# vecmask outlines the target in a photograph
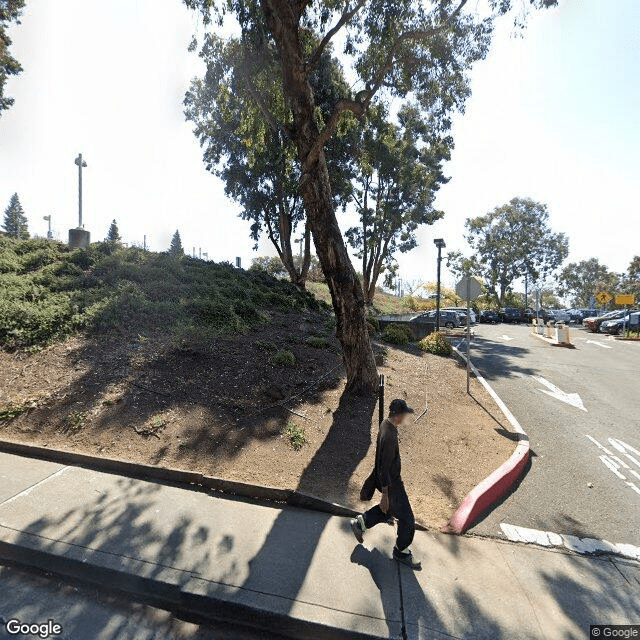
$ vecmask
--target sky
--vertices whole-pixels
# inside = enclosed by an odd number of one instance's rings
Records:
[[[199,58],[186,50],[193,34],[203,32],[199,19],[178,0],[28,0],[21,25],[11,28],[12,51],[24,66],[24,73],[8,81],[7,94],[17,99],[13,108],[0,117],[0,212],[15,191],[20,196],[32,233],[45,234],[47,224],[41,217],[50,214],[61,240],[77,225],[77,168],[73,162],[80,151],[88,165],[83,174],[83,220],[93,240],[103,239],[114,217],[125,241],[142,243],[144,235],[152,250],[165,250],[177,227],[187,251],[205,251],[211,259],[233,261],[237,255],[247,267],[252,257],[275,252],[266,241],[254,253],[247,223],[238,218],[239,206],[225,197],[223,184],[204,169],[201,149],[183,115],[182,100],[191,78],[204,72]],[[454,118],[455,152],[444,170],[451,179],[439,192],[436,205],[446,213],[444,219],[419,231],[419,247],[399,257],[401,278],[410,282],[435,279],[435,237],[445,238],[447,249],[468,251],[464,236],[464,219],[483,214],[519,195],[548,204],[553,229],[569,235],[571,262],[596,256],[615,271],[624,271],[639,250],[640,152],[640,1],[631,0],[560,0],[560,7],[533,15],[522,37],[515,37],[510,20],[503,21],[495,36],[490,55],[472,70],[472,94],[465,111]],[[442,281],[451,286],[454,277],[445,270]]]

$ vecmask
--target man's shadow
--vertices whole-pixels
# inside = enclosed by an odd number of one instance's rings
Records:
[[[382,552],[376,548],[370,550],[359,544],[354,549],[350,557],[351,562],[367,568],[375,584],[380,592],[383,609],[389,631],[389,637],[394,638],[394,623],[401,623],[402,637],[407,638],[405,619],[416,620],[412,625],[416,633],[422,637],[422,631],[415,626],[418,619],[422,621],[420,625],[423,629],[435,631],[439,634],[445,632],[445,628],[437,612],[429,602],[413,571],[397,562],[388,554]],[[395,589],[389,589],[390,577],[392,577]],[[406,614],[408,609],[412,612],[412,616]],[[415,637],[415,633],[411,633],[409,637]]]

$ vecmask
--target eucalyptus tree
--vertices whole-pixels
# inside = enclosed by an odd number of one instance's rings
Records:
[[[253,55],[236,39],[225,40],[208,33],[199,54],[207,66],[204,76],[193,80],[184,100],[186,118],[195,124],[194,132],[204,150],[203,159],[207,169],[223,180],[226,194],[241,205],[240,217],[251,222],[250,235],[257,250],[260,237],[264,233],[273,245],[291,281],[304,289],[311,262],[311,235],[299,186],[301,176],[294,145],[288,137],[271,128],[260,107],[254,99],[255,91],[259,91],[264,106],[282,121],[290,120],[280,84],[272,82],[279,70],[272,60],[261,58],[255,50]],[[355,118],[331,143],[331,160],[329,168],[334,208],[345,207],[351,188],[350,181],[356,123]],[[310,80],[314,88],[318,118],[327,117],[336,96],[349,91],[338,64],[326,50]],[[293,244],[294,234],[301,229],[302,260],[298,259]],[[251,67],[252,87],[246,83],[247,66]]]
[[[368,305],[373,304],[378,280],[384,274],[386,285],[391,285],[397,269],[396,254],[409,251],[417,246],[416,232],[421,225],[429,225],[443,217],[444,213],[434,208],[434,199],[440,186],[447,182],[442,169],[442,162],[449,159],[453,141],[450,136],[443,136],[431,128],[428,118],[414,105],[406,104],[398,111],[397,124],[390,121],[382,106],[371,108],[362,128],[353,198],[359,217],[359,224],[346,231],[347,240],[362,261],[363,285],[365,300]]]
[[[337,321],[337,336],[342,345],[348,391],[372,392],[377,384],[377,373],[366,326],[365,300],[362,287],[352,264],[337,220],[328,164],[330,157],[328,144],[351,117],[363,117],[375,100],[387,103],[394,98],[406,99],[410,93],[420,107],[436,116],[434,127],[447,126],[450,112],[462,108],[469,93],[467,73],[471,65],[487,54],[494,19],[518,5],[520,9],[555,5],[557,0],[487,0],[481,4],[458,0],[251,0],[184,0],[187,6],[201,11],[205,22],[214,19],[222,26],[226,16],[235,19],[243,52],[237,60],[235,71],[243,80],[272,132],[293,144],[300,174],[299,189],[319,260],[330,290]],[[350,91],[335,96],[329,116],[325,118],[318,108],[312,77],[326,52],[336,41],[341,43],[341,60],[353,75],[359,89],[353,96]],[[278,72],[272,83],[281,85],[285,109],[284,117],[269,106],[268,96],[254,77],[255,58],[273,63]]]

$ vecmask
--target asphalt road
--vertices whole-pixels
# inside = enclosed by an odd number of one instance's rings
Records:
[[[567,534],[638,546],[640,542],[640,343],[616,341],[607,336],[589,333],[582,328],[570,329],[575,349],[550,346],[531,335],[528,325],[478,325],[471,349],[471,359],[514,414],[530,437],[532,455],[530,467],[516,489],[470,531],[480,534],[501,535],[500,523],[563,534]]]

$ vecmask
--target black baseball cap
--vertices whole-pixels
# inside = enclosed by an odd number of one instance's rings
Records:
[[[405,400],[401,399],[395,399],[390,402],[389,408],[389,415],[397,415],[401,414],[414,413],[414,409],[408,406]]]

